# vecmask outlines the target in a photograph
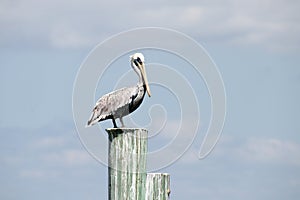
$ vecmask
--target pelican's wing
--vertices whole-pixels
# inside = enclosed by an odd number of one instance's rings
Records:
[[[87,126],[91,126],[98,122],[106,119],[115,118],[128,114],[130,105],[136,97],[138,93],[139,88],[135,86],[133,87],[129,87],[120,89],[110,93],[103,96],[97,101],[90,118],[87,124]]]

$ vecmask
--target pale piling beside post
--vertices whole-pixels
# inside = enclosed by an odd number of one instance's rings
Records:
[[[168,200],[171,191],[170,190],[170,175],[166,173],[149,173],[147,174],[146,183],[146,200]]]

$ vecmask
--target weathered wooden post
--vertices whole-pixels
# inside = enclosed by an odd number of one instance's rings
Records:
[[[120,128],[113,128],[111,129],[107,129],[109,136],[109,157],[108,155],[109,163],[108,176],[109,180],[108,191],[109,200],[140,200],[145,199],[146,166],[147,142],[147,130],[143,129]]]
[[[136,128],[112,128],[106,130],[109,136],[108,167],[108,194],[109,200],[167,200],[170,192],[170,178],[169,174],[155,173],[146,174],[147,139],[147,130]]]

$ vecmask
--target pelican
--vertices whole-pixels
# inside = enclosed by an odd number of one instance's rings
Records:
[[[133,112],[139,107],[142,102],[146,91],[150,98],[151,94],[146,74],[144,62],[144,58],[143,54],[139,53],[134,53],[130,58],[131,66],[137,74],[139,78],[137,85],[129,87],[122,88],[107,94],[103,96],[97,101],[90,118],[87,123],[87,126],[91,126],[99,122],[104,120],[111,119],[115,128],[117,128],[116,119],[120,120],[122,127],[124,127],[123,117]]]

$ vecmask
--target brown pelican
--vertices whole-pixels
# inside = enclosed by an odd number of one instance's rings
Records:
[[[137,85],[132,87],[121,88],[121,89],[114,91],[103,96],[97,101],[90,118],[87,123],[87,126],[91,126],[101,121],[108,119],[112,119],[113,124],[116,129],[117,125],[115,119],[119,118],[123,128],[124,126],[123,117],[134,111],[139,107],[143,100],[146,90],[150,98],[151,94],[147,79],[144,63],[144,58],[143,54],[139,53],[135,53],[134,55],[130,56],[131,65],[132,67],[139,77],[139,81]]]

